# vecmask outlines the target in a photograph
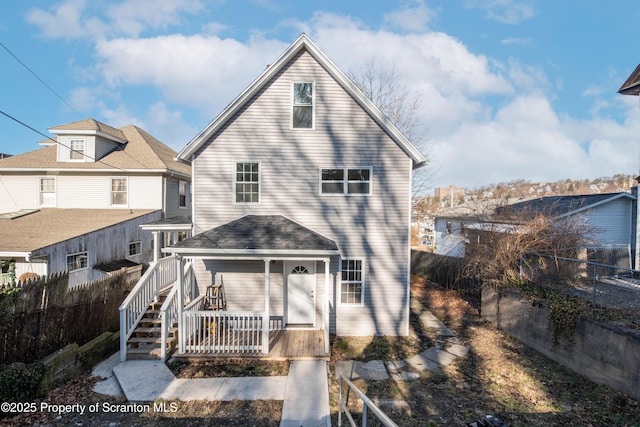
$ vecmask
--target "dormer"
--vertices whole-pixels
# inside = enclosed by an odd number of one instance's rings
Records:
[[[86,119],[81,121],[53,127],[47,130],[56,135],[57,145],[57,162],[95,162],[114,150],[122,148],[127,141],[122,131],[92,119]]]

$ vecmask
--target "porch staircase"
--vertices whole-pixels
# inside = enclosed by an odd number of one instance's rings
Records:
[[[168,286],[158,292],[157,300],[152,301],[134,330],[127,342],[127,360],[159,360],[162,356],[162,341],[161,336],[162,330],[161,326],[160,309],[171,290],[172,286]],[[171,354],[175,349],[177,345],[178,329],[176,324],[169,326],[169,332],[166,345],[166,354]]]

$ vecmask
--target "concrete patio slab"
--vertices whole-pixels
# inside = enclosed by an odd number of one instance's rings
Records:
[[[113,368],[120,363],[120,353],[116,352],[112,356],[97,364],[93,369],[91,374],[95,377],[101,377],[105,379],[96,383],[93,388],[94,392],[114,397],[124,397],[124,393],[120,385],[113,372]]]
[[[152,401],[159,397],[169,386],[175,379],[174,375],[164,363],[160,361],[144,361],[130,361],[122,362],[113,368],[113,372],[121,386],[127,400],[134,402],[145,401]]]

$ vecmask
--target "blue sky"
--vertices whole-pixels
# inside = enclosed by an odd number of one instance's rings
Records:
[[[374,55],[378,64],[395,67],[400,82],[421,99],[418,120],[422,130],[420,143],[431,161],[431,186],[475,187],[522,178],[534,182],[571,178],[578,179],[638,173],[640,154],[640,104],[637,98],[615,93],[640,60],[632,51],[640,35],[640,3],[630,0],[607,2],[596,0],[426,0],[400,1],[370,0],[366,2],[277,0],[66,0],[4,2],[0,16],[0,42],[57,93],[53,93],[0,46],[0,110],[45,134],[50,127],[91,117],[116,127],[134,123],[179,151],[303,31],[345,72],[358,69]],[[42,136],[0,115],[0,152],[15,154],[37,149]]]

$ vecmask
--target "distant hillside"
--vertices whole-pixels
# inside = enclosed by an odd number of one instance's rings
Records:
[[[466,189],[465,193],[468,200],[497,199],[526,199],[534,197],[557,195],[586,194],[592,194],[630,191],[631,187],[636,185],[635,177],[631,175],[625,175],[619,174],[612,177],[605,177],[592,180],[587,179],[583,180],[575,180],[569,179],[552,182],[542,182],[534,183],[524,180],[518,180],[510,182],[489,185],[474,189]]]
[[[553,182],[531,182],[523,179],[509,182],[487,185],[473,189],[464,189],[464,197],[460,191],[456,199],[446,198],[439,198],[432,195],[414,199],[414,213],[426,215],[432,214],[439,209],[455,207],[466,202],[481,202],[495,200],[507,200],[514,202],[538,197],[560,195],[592,194],[628,191],[637,184],[634,175],[617,174],[612,177],[604,177],[591,180],[587,179],[581,180],[566,179]]]

